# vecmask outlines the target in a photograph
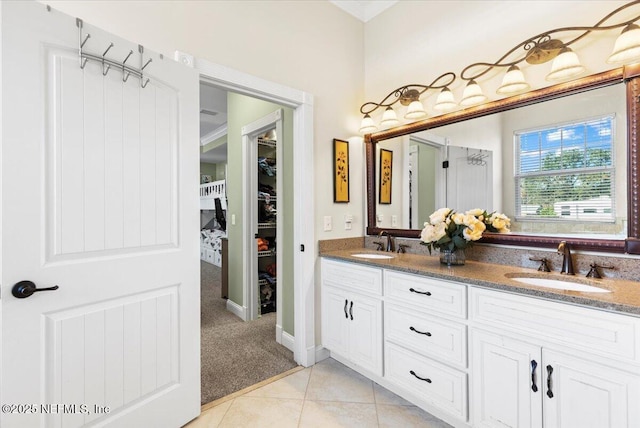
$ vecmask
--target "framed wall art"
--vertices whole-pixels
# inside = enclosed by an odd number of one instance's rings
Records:
[[[334,148],[334,203],[345,203],[349,202],[349,146],[347,141],[336,139],[333,140]]]
[[[392,150],[380,149],[380,159],[379,163],[380,167],[379,186],[379,204],[391,204],[392,184],[392,176],[393,154]]]

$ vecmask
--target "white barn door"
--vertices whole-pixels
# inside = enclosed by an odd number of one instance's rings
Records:
[[[200,411],[198,205],[198,77],[195,71],[152,52],[139,52],[138,46],[86,24],[79,37],[76,20],[36,2],[2,2],[2,259],[1,286],[2,334],[2,403],[15,404],[16,408],[3,408],[0,422],[3,428],[24,427],[134,426],[177,427],[197,416]],[[123,75],[123,70],[90,60],[82,70],[78,56],[78,43],[88,32],[91,36],[82,49],[100,57],[113,42],[105,57],[122,62],[132,49],[133,53],[125,64],[139,68],[149,59],[153,59],[143,72],[150,80],[144,89],[139,77]],[[39,288],[58,286],[57,290],[37,292],[25,299],[12,296],[12,289],[20,281],[31,281]]]

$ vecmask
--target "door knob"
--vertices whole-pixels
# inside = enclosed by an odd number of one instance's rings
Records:
[[[26,298],[30,296],[36,292],[45,291],[51,291],[56,290],[60,287],[56,285],[56,286],[45,288],[36,288],[36,285],[32,281],[28,281],[24,280],[26,281],[21,281],[15,284],[12,289],[12,294],[17,298]]]

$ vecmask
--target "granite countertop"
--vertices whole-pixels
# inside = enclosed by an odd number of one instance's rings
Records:
[[[454,266],[450,267],[440,264],[438,256],[431,256],[377,252],[369,249],[353,249],[321,252],[320,256],[332,259],[346,261],[375,267],[384,268],[446,280],[451,280],[467,284],[574,304],[640,316],[640,282],[617,279],[593,279],[578,275],[572,276],[561,275],[556,272],[547,273],[520,267],[469,261],[463,266]],[[554,289],[523,284],[507,276],[512,275],[567,280],[610,290],[610,293],[595,293]],[[382,255],[386,254],[395,256],[391,259],[371,259],[359,258],[351,255],[366,253]]]

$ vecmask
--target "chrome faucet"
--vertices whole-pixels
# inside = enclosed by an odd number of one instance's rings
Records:
[[[386,235],[387,237],[386,251],[389,252],[395,252],[395,242],[394,238],[388,231],[382,230],[379,234],[380,237]]]
[[[561,241],[558,247],[558,254],[562,254],[563,258],[562,267],[560,272],[561,274],[574,275],[574,271],[572,261],[570,246],[566,241]]]

